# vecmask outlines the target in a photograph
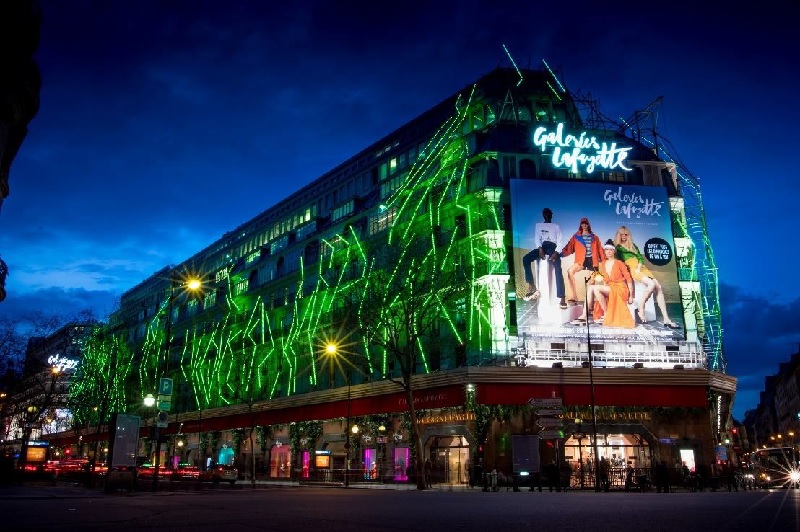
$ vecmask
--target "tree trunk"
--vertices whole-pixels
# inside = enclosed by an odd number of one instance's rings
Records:
[[[250,443],[251,459],[250,464],[251,468],[251,484],[255,486],[256,480],[256,468],[255,464],[256,460],[256,456],[254,444],[254,435],[255,427],[251,425],[250,430],[249,439]]]
[[[418,491],[427,489],[427,482],[425,476],[426,474],[424,466],[424,450],[422,446],[422,441],[417,420],[414,404],[414,400],[413,389],[409,379],[406,387],[411,425],[412,438],[414,438],[416,452],[415,455],[415,476]]]

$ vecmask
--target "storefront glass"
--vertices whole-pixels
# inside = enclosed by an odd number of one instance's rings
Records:
[[[630,464],[636,471],[649,474],[652,464],[651,449],[647,441],[637,434],[598,434],[597,448],[599,460],[605,459],[609,465],[609,475],[612,486],[618,485],[624,485],[626,467]],[[563,457],[564,463],[571,469],[571,484],[576,487],[593,486],[595,460],[593,440],[591,435],[573,435],[564,441]]]
[[[393,449],[393,451],[394,480],[397,482],[404,482],[408,480],[409,453],[409,449],[406,447],[402,447]]]
[[[366,480],[378,480],[377,461],[377,454],[376,449],[372,448],[363,449],[363,456],[364,478]]]
[[[275,478],[290,478],[291,472],[291,458],[290,449],[286,446],[280,446],[274,445],[271,450],[270,457],[270,477]]]

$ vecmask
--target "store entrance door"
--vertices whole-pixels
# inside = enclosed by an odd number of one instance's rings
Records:
[[[432,464],[432,482],[437,483],[455,485],[468,484],[468,478],[470,449],[464,437],[458,436],[437,438],[431,448]]]

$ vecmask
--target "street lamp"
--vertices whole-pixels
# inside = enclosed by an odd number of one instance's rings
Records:
[[[170,287],[166,311],[164,362],[165,366],[165,374],[169,374],[171,338],[171,326],[174,301],[177,295],[175,292],[177,277],[176,272],[173,268],[170,278]],[[160,443],[161,439],[158,427],[154,427],[153,434],[156,447],[155,452],[154,469],[152,490],[156,492],[158,484],[158,477],[160,462]],[[198,277],[184,277],[183,287],[188,292],[196,292],[202,287],[202,282]],[[160,357],[156,362],[156,374],[160,373]],[[162,416],[162,412],[158,412],[159,422],[163,416],[166,420],[166,413]],[[148,394],[146,401],[152,398],[152,394]],[[149,406],[155,402],[154,398]]]
[[[347,387],[347,408],[345,434],[345,443],[344,445],[346,453],[344,487],[349,487],[350,457],[350,431],[351,397],[350,393],[351,389],[351,383],[350,372],[346,371]],[[334,368],[334,360],[338,355],[338,345],[332,342],[328,342],[325,346],[325,352],[329,358],[329,373],[331,382],[333,382]],[[357,427],[355,427],[357,432]]]
[[[379,434],[378,445],[380,454],[378,458],[378,476],[381,483],[383,483],[382,468],[383,470],[383,462],[386,458],[386,445],[385,441],[386,437],[386,428],[384,424],[381,424],[378,428]]]
[[[596,407],[595,390],[593,376],[593,358],[591,344],[590,331],[588,287],[590,280],[594,274],[593,272],[589,277],[585,278],[585,287],[584,302],[586,314],[587,349],[588,357],[591,401],[592,421],[594,464],[594,483],[596,492],[602,491],[599,481],[599,456],[597,440],[597,426]]]
[[[143,399],[144,406],[148,408],[153,408],[156,402],[156,398],[149,392]],[[151,434],[150,432],[151,441],[157,440],[156,430],[155,423],[155,418],[151,425]],[[156,454],[158,451],[156,448],[155,450]]]

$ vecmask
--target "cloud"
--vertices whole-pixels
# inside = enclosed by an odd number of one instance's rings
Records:
[[[787,362],[792,354],[798,352],[800,345],[800,328],[793,310],[800,307],[800,297],[777,300],[771,299],[759,294],[752,294],[741,287],[720,283],[720,293],[723,329],[723,345],[728,373],[738,378],[738,388],[734,411],[736,419],[742,419],[745,411],[757,407],[760,392],[764,387],[764,377],[778,373],[780,363]]]

